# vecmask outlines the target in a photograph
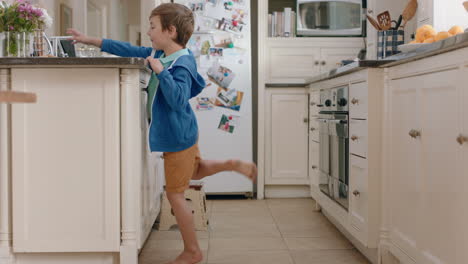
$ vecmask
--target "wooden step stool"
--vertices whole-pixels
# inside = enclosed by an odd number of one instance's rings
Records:
[[[192,212],[194,218],[195,228],[198,231],[206,231],[207,229],[208,222],[206,206],[206,199],[203,187],[203,182],[199,181],[191,181],[189,188],[185,192],[185,197]],[[169,202],[165,190],[163,194],[163,199],[161,207],[161,213],[159,226],[159,230],[169,230],[172,226],[177,224],[173,211]]]

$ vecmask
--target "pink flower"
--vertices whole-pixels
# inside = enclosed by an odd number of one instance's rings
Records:
[[[13,26],[9,26],[10,31],[13,31],[14,29],[14,27]]]
[[[32,13],[36,16],[38,17],[42,17],[43,13],[42,10],[38,9],[33,9]]]

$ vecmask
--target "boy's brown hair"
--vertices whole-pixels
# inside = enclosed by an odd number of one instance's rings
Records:
[[[194,16],[191,10],[185,6],[180,4],[174,3],[166,3],[160,5],[152,10],[150,17],[150,19],[155,16],[159,16],[163,30],[169,30],[170,26],[175,26],[177,33],[177,37],[174,41],[180,45],[185,48],[194,30]]]

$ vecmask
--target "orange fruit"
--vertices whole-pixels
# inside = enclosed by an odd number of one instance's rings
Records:
[[[415,40],[417,43],[421,43],[425,40],[424,33],[426,31],[422,30],[424,31],[420,31],[416,33]]]
[[[435,39],[433,38],[429,38],[427,39],[422,43],[431,43],[435,42]]]
[[[434,28],[430,25],[426,24],[422,26],[417,29],[416,33],[420,33],[418,32],[424,30],[428,29],[432,29]]]
[[[434,38],[436,35],[436,31],[429,25],[424,25],[417,29],[416,34],[416,41],[418,41],[420,43],[425,42],[423,41],[430,38]]]
[[[464,31],[462,27],[460,26],[453,26],[448,32],[453,35],[455,35],[459,34],[464,33]]]
[[[450,37],[452,36],[449,32],[443,31],[441,33],[440,31],[437,35],[436,34],[435,41],[439,41]]]

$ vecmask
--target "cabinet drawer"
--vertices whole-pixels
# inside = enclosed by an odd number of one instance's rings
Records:
[[[359,231],[364,233],[367,231],[368,217],[368,168],[367,159],[361,158],[350,154],[350,176],[349,180],[350,186],[349,190],[350,204],[349,213],[350,211],[350,219],[351,225]],[[365,245],[368,241],[360,241]]]
[[[318,117],[313,117],[310,119],[309,126],[309,137],[314,141],[319,142],[319,123],[317,120]]]
[[[349,150],[351,154],[354,154],[362,157],[367,158],[368,140],[368,125],[367,120],[357,120],[351,119],[349,129]]]
[[[318,106],[320,102],[319,92],[314,92],[310,94],[310,102],[309,107],[310,117],[317,116],[318,116],[319,111],[319,107]]]
[[[318,187],[319,179],[319,171],[318,167],[319,163],[319,143],[314,141],[311,138],[309,141],[309,174],[310,184]]]
[[[367,91],[368,91],[366,82],[361,82],[363,83],[351,84],[349,91],[350,95],[349,96],[349,110],[350,118],[367,119],[368,113],[368,98]]]

